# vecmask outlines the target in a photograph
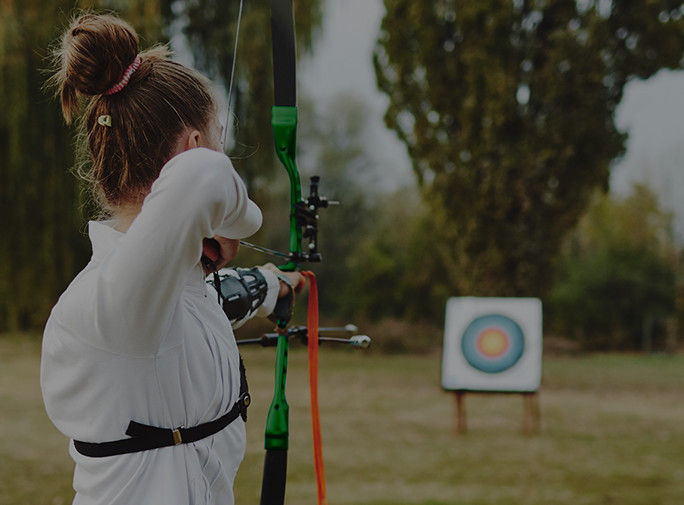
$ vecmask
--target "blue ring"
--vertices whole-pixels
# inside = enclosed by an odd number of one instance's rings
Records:
[[[517,363],[524,351],[525,341],[523,333],[519,325],[511,319],[505,316],[497,314],[489,314],[474,319],[464,331],[461,343],[462,352],[467,362],[477,370],[487,373],[497,373],[507,370]],[[509,337],[509,347],[503,355],[493,358],[486,357],[477,349],[477,338],[484,329],[492,327],[497,328]]]

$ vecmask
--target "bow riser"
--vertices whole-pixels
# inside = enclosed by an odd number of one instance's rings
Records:
[[[279,159],[287,171],[290,183],[289,242],[290,261],[286,264],[279,267],[282,271],[295,271],[299,263],[306,260],[302,253],[302,231],[297,214],[297,205],[302,201],[301,194],[301,184],[295,156],[296,152],[297,117],[297,108],[293,106],[281,106],[275,105],[272,109],[271,125],[273,130],[276,153]]]

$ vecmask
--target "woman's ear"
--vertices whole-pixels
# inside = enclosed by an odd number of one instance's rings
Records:
[[[174,151],[174,156],[188,150],[196,148],[201,146],[201,142],[202,138],[201,134],[197,129],[186,128],[180,135],[177,142],[176,147]]]
[[[201,133],[197,130],[189,130],[186,143],[185,150],[193,149],[201,146]]]

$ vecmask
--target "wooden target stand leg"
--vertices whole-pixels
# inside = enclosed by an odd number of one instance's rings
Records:
[[[523,399],[523,419],[522,430],[524,435],[528,436],[540,433],[541,415],[537,392],[521,392]],[[464,435],[467,431],[467,426],[465,404],[465,390],[454,390],[455,408],[454,435]]]
[[[537,392],[527,392],[522,393],[523,399],[523,434],[527,436],[538,434],[540,430],[541,418]]]
[[[454,424],[454,435],[460,435],[465,434],[467,430],[466,419],[465,404],[464,400],[466,391],[460,390],[455,390],[455,394],[456,416]]]

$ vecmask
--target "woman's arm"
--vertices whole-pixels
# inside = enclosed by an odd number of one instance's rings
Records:
[[[266,317],[272,313],[280,290],[280,282],[274,273],[264,268],[254,267],[256,268],[229,268],[223,269],[219,272],[220,294],[219,302],[230,322],[233,329],[237,329],[254,316]],[[212,287],[211,291],[218,299],[218,294],[213,276],[207,277],[207,283]]]
[[[296,293],[300,291],[305,282],[303,276],[298,272],[280,272],[275,265],[269,263],[260,267],[248,268],[227,268],[220,270],[218,278],[219,288],[217,289],[215,276],[207,277],[207,282],[212,289],[213,296],[217,297],[218,302],[229,320],[233,329],[237,329],[254,316],[267,317],[273,313],[278,299],[289,295],[293,286]]]
[[[96,326],[111,350],[136,355],[147,355],[156,352],[165,334],[189,274],[194,271],[202,256],[202,239],[216,235],[238,238],[235,234],[253,233],[261,223],[261,214],[255,217],[254,204],[249,201],[245,185],[233,168],[228,156],[207,149],[199,148],[180,153],[165,165],[144,201],[141,211],[110,255],[104,259],[99,271],[96,292]]]

